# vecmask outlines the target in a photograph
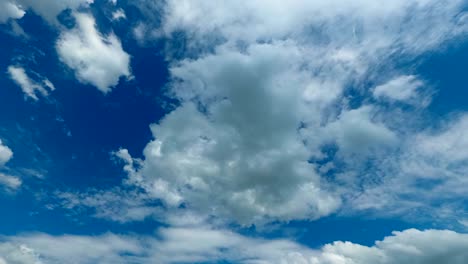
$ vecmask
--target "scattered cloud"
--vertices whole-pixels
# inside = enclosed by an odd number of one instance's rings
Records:
[[[17,66],[8,66],[8,72],[11,79],[19,86],[20,86],[25,95],[30,98],[37,101],[38,99],[37,92],[43,96],[48,96],[48,92],[46,88],[52,91],[56,89],[54,86],[49,80],[45,78],[39,83],[31,79],[27,74],[25,69],[21,67]]]
[[[56,47],[61,60],[72,69],[73,69],[78,80],[83,83],[91,84],[98,88],[101,92],[106,93],[119,83],[120,76],[126,77],[130,77],[130,57],[122,48],[121,42],[114,33],[104,36],[96,29],[95,20],[91,15],[82,13],[73,13],[76,20],[76,27],[70,30],[66,30],[62,33],[57,42]]]

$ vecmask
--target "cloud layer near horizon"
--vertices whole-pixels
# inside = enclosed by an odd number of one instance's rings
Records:
[[[236,234],[226,230],[216,230],[205,227],[171,227],[157,230],[157,238],[152,237],[129,235],[121,235],[109,233],[97,236],[80,236],[72,235],[52,236],[45,234],[32,234],[1,238],[0,247],[0,263],[17,264],[94,263],[98,262],[103,264],[112,263],[156,263],[161,264],[228,261],[237,263],[310,264],[435,264],[443,263],[464,264],[468,259],[468,235],[442,230],[430,230],[422,231],[411,229],[400,232],[396,232],[380,241],[369,247],[349,242],[335,242],[324,246],[320,249],[311,249],[288,240],[266,240],[250,238]]]

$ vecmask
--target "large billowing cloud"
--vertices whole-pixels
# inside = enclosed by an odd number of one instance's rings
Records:
[[[466,15],[462,11],[463,1],[399,0],[384,6],[374,1],[350,1],[338,0],[323,2],[285,1],[225,1],[221,4],[200,0],[196,1],[167,1],[163,9],[162,27],[156,33],[177,40],[183,32],[187,42],[182,51],[179,45],[169,46],[170,71],[172,78],[168,93],[180,102],[180,106],[151,127],[154,138],[145,148],[143,161],[136,162],[127,156],[128,183],[143,188],[154,198],[162,200],[166,208],[184,208],[247,225],[278,220],[315,219],[337,211],[343,203],[346,209],[364,209],[371,190],[390,199],[403,176],[392,173],[405,165],[399,158],[409,156],[421,160],[428,160],[414,143],[423,145],[424,134],[417,131],[425,128],[416,122],[409,125],[403,122],[417,118],[417,111],[402,111],[399,105],[409,105],[420,110],[430,102],[430,91],[414,73],[397,70],[394,63],[399,58],[406,60],[443,48],[445,43],[466,33]],[[452,177],[451,170],[439,175],[444,179]],[[453,157],[447,152],[447,162],[453,162]],[[424,103],[418,102],[417,97],[424,97]]]
[[[437,264],[441,263],[462,264],[468,262],[468,235],[450,231],[436,230],[421,231],[412,229],[401,232],[397,232],[370,247],[348,242],[336,242],[326,245],[320,249],[314,250],[287,240],[266,240],[249,238],[226,230],[217,230],[205,227],[175,227],[158,229],[157,238],[132,235],[119,235],[110,233],[98,236],[78,236],[74,235],[52,236],[44,234],[34,234],[11,237],[4,237],[0,243],[0,263],[29,264],[82,263],[143,263],[188,263],[228,261],[234,263],[261,263],[348,264]]]
[[[120,41],[116,35],[112,33],[106,36],[102,35],[96,28],[95,22],[94,18],[90,15],[82,13],[75,13],[74,16],[76,20],[76,27],[70,30],[63,31],[57,42],[56,47],[61,60],[72,69],[73,69],[78,80],[84,83],[93,85],[104,93],[110,92],[111,88],[117,85],[120,77],[130,77],[130,57],[123,49]]]

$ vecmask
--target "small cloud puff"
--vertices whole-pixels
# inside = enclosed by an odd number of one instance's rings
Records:
[[[123,76],[130,78],[131,76],[129,62],[130,64],[130,57],[122,48],[121,42],[116,35],[112,33],[107,36],[102,35],[96,28],[95,24],[95,20],[90,14],[76,13],[74,15],[77,23],[75,28],[62,33],[56,44],[56,48],[62,62],[63,62],[75,71],[75,75],[79,81],[86,84],[90,84],[98,88],[101,92],[106,93],[119,83],[119,78]]]

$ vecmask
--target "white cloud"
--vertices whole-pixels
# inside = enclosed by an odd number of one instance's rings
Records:
[[[363,106],[363,107],[341,113],[338,120],[329,124],[326,129],[328,135],[330,135],[337,140],[337,144],[340,148],[341,153],[346,155],[355,154],[361,154],[369,150],[378,149],[382,147],[395,145],[397,142],[397,138],[396,134],[387,128],[384,124],[372,121],[372,108],[368,106]]]
[[[387,237],[384,240],[376,242],[376,245],[372,247],[367,247],[347,242],[336,242],[323,248],[321,257],[317,259],[316,263],[327,264],[350,264],[354,263],[365,264],[369,263],[384,264],[398,263],[403,264],[429,264],[448,263],[459,264],[466,263],[468,259],[468,252],[465,250],[468,245],[468,235],[464,234],[460,234],[450,231],[429,230],[425,231],[420,231],[413,229],[400,232],[394,232],[393,236]]]
[[[5,0],[0,0],[0,23],[5,23],[10,19],[19,19],[23,17],[25,13],[25,11],[15,2],[17,1]]]
[[[98,236],[76,236],[72,235],[54,236],[43,234],[22,235],[14,237],[3,237],[3,241],[0,245],[0,255],[4,262],[18,264],[93,263],[97,261],[104,264],[109,263],[185,263],[226,261],[238,263],[272,263],[276,264],[287,263],[332,264],[435,264],[444,263],[463,264],[467,262],[468,256],[466,249],[468,245],[468,235],[442,230],[430,230],[422,231],[411,229],[400,232],[395,232],[390,236],[370,247],[348,242],[335,242],[316,250],[305,247],[289,240],[267,240],[246,237],[229,231],[198,227],[200,228],[162,228],[158,230],[157,237],[151,237],[131,235],[118,235],[110,233]]]
[[[109,92],[113,86],[118,85],[120,76],[130,77],[130,57],[122,48],[121,42],[114,33],[104,36],[97,31],[94,18],[90,15],[81,13],[75,13],[74,16],[77,23],[75,28],[62,33],[57,42],[56,47],[61,60],[72,69],[73,69],[78,80],[84,83],[88,83],[95,86],[104,93]]]
[[[445,225],[449,224],[458,226],[463,225],[459,220],[466,217],[466,204],[464,204],[466,197],[468,183],[467,179],[468,163],[468,142],[465,135],[468,128],[468,116],[464,114],[447,122],[438,128],[414,133],[403,139],[399,152],[382,160],[379,160],[379,164],[374,166],[373,170],[377,172],[379,184],[368,186],[351,203],[351,208],[371,210],[381,215],[399,216],[412,220],[418,220],[431,219],[431,222]]]
[[[54,90],[55,88],[51,82],[47,79],[40,77],[43,79],[42,84],[35,81],[30,78],[26,73],[25,69],[21,67],[15,66],[8,66],[8,72],[11,79],[19,86],[20,86],[25,95],[30,98],[34,100],[38,100],[37,93],[39,93],[43,96],[47,96],[48,92],[45,87],[49,88],[50,90]]]
[[[400,76],[385,83],[381,85],[376,86],[373,92],[373,96],[378,99],[384,99],[392,101],[400,101],[415,104],[420,103],[418,104],[426,105],[428,104],[428,100],[422,92],[421,89],[424,84],[421,80],[418,80],[416,76],[410,75]]]
[[[15,190],[19,188],[22,184],[22,180],[17,177],[12,176],[1,173],[0,174],[0,186],[2,186],[6,188],[8,190]]]
[[[349,86],[360,96],[369,92],[375,96],[401,100],[412,100],[421,85],[415,78],[393,69],[392,76],[403,76],[373,90],[365,86],[367,82],[381,80],[373,70],[383,67],[392,68],[396,53],[408,59],[441,48],[443,44],[460,36],[466,29],[465,16],[462,10],[462,1],[398,0],[384,6],[374,1],[354,1],[336,0],[324,2],[285,1],[225,1],[221,4],[204,0],[187,1],[166,1],[161,31],[151,34],[142,34],[152,26],[142,23],[135,32],[141,37],[161,34],[171,37],[174,32],[185,32],[187,43],[182,51],[178,42],[174,44],[174,53],[183,58],[174,62],[169,50],[168,60],[172,60],[170,94],[182,104],[151,128],[154,138],[145,148],[144,159],[139,166],[131,167],[128,183],[144,188],[153,198],[162,200],[169,209],[183,204],[187,209],[247,225],[278,220],[315,219],[329,214],[340,208],[342,197],[359,195],[370,181],[372,187],[387,180],[385,169],[388,163],[396,163],[392,156],[388,162],[386,157],[406,148],[406,143],[413,133],[399,128],[379,102],[371,105],[365,97],[358,106],[353,106]],[[342,183],[331,182],[321,175],[319,165],[312,161],[330,158],[329,166],[344,170],[336,178],[352,178]],[[338,155],[330,156],[322,148],[331,142],[336,144]],[[364,168],[367,160],[373,165],[372,169]]]
[[[122,19],[126,19],[126,15],[124,10],[120,8],[120,9],[117,10],[112,13],[112,20],[117,21]]]
[[[76,10],[82,7],[87,7],[95,1],[93,0],[63,0],[59,1],[53,0],[43,0],[39,1],[35,0],[18,0],[16,1],[26,8],[30,8],[36,13],[42,17],[51,24],[55,25],[59,25],[57,17],[61,12],[67,9]]]
[[[76,215],[81,215],[85,212],[94,217],[122,223],[137,221],[141,221],[148,218],[154,218],[161,213],[161,209],[151,205],[154,200],[140,190],[132,190],[126,191],[118,188],[106,191],[91,190],[82,193],[64,192],[59,192],[55,194],[55,202],[48,205],[49,210],[58,207],[68,209]]]
[[[11,176],[0,172],[0,187],[4,187],[8,190],[15,190],[19,188],[21,186],[22,182],[18,177]],[[0,169],[13,157],[13,153],[11,149],[3,144],[1,140],[0,141]]]
[[[4,166],[8,161],[12,158],[13,154],[12,150],[8,147],[3,144],[1,140],[0,141],[0,167]]]

